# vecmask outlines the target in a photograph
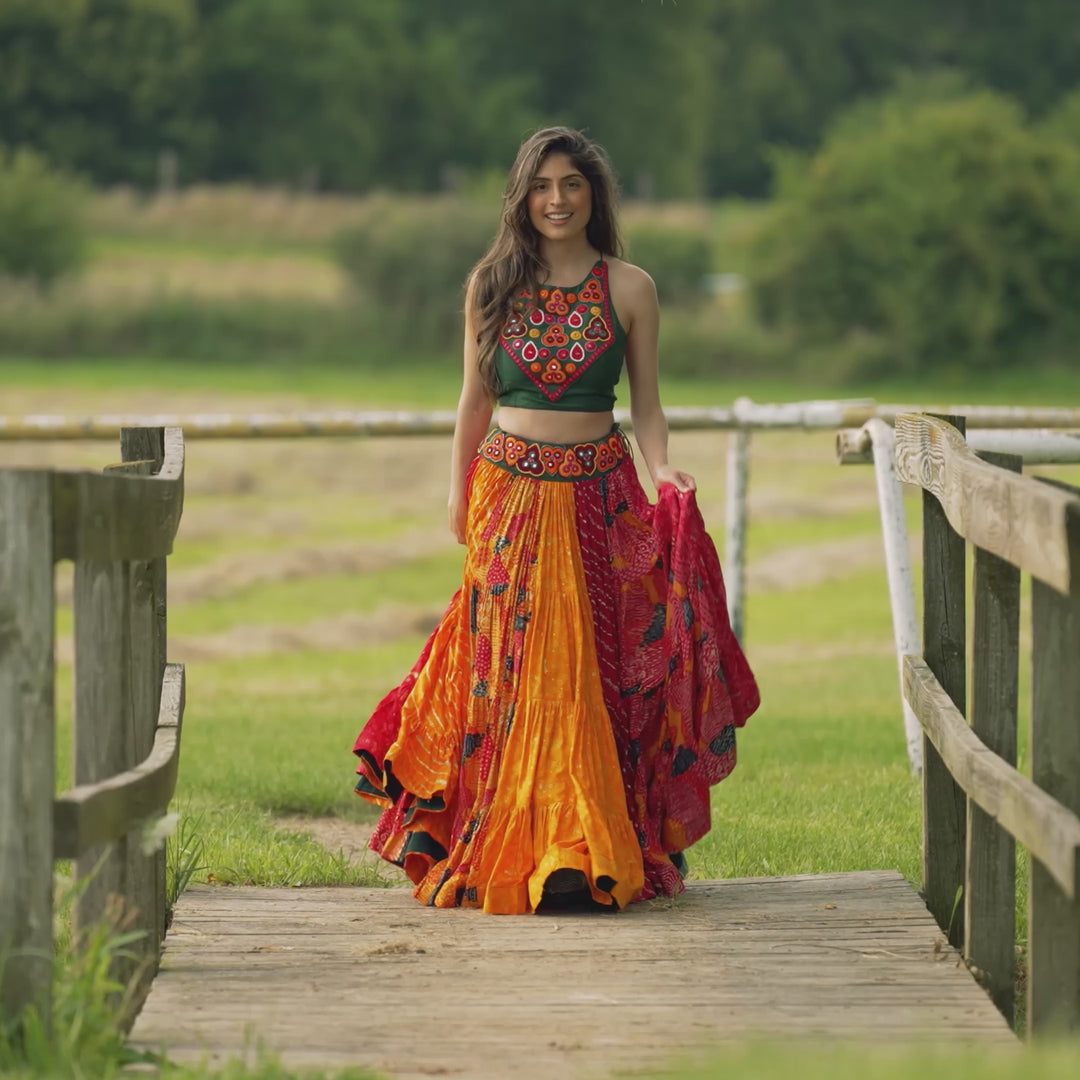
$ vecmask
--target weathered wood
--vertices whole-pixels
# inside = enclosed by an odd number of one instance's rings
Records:
[[[987,748],[1012,767],[1016,765],[1019,646],[1020,570],[989,552],[975,548],[973,572],[973,657],[972,661],[971,730]],[[967,824],[967,881],[965,889],[965,957],[983,973],[984,986],[1008,1020],[1012,1021],[1015,953],[1015,840],[969,797]],[[1014,455],[983,454],[984,459],[997,467],[1020,473],[1023,459]]]
[[[69,471],[53,473],[54,523],[54,544],[56,557],[88,562],[105,562],[155,559],[170,554],[183,509],[184,446],[180,429],[168,428],[164,435],[164,460],[160,470],[152,477],[124,475],[122,469],[103,473]]]
[[[131,568],[132,637],[131,641],[133,710],[140,747],[150,754],[158,726],[166,658],[162,613],[165,597],[165,556],[153,560],[133,562]],[[131,901],[139,912],[140,924],[148,933],[144,946],[156,969],[159,943],[165,932],[165,852],[163,844],[143,865],[147,874],[137,882]],[[157,475],[165,463],[165,428],[126,428],[121,431],[121,455],[130,468],[148,469],[148,475]],[[178,756],[178,746],[169,783],[169,798],[175,786],[175,762]],[[155,810],[163,813],[169,802],[167,798]]]
[[[51,807],[54,761],[54,624],[51,492],[48,473],[27,471],[0,471],[0,956],[7,960],[0,968],[0,1016],[15,1017],[27,1006],[36,1006],[47,1019],[50,1012],[53,857]]]
[[[80,554],[75,567],[75,722],[76,793],[56,806],[65,835],[74,828],[73,847],[84,849],[78,860],[78,875],[91,877],[80,895],[76,921],[81,928],[121,909],[126,926],[145,933],[130,949],[135,958],[118,961],[114,975],[125,983],[137,970],[145,980],[155,967],[164,920],[164,867],[159,853],[144,854],[141,844],[144,812],[160,808],[160,786],[175,784],[175,736],[164,731],[160,757],[152,755],[165,660],[161,624],[164,575],[157,565],[120,556],[163,556],[170,547],[182,512],[184,455],[181,433],[173,430],[125,432],[121,450],[133,472],[145,472],[140,461],[161,461],[160,472],[151,476],[57,474],[53,492],[65,493],[72,550]],[[110,846],[85,847],[85,842],[107,835],[117,836]],[[127,810],[143,811],[137,819],[123,819]]]
[[[1071,591],[1064,595],[1038,581],[1032,582],[1033,688],[1030,739],[1033,781],[1064,806],[1080,814],[1080,580],[1074,579]],[[1061,890],[1046,868],[1033,859],[1031,869],[1029,939],[1029,1029],[1034,1033],[1057,1029],[1080,1030],[1080,868],[1075,869],[1072,891]],[[1073,566],[1080,567],[1080,499],[1070,509],[1067,521],[1068,553]]]
[[[1012,430],[973,428],[974,421],[970,418],[966,439],[969,448],[980,453],[996,453],[1020,456],[1026,464],[1071,463],[1080,462],[1080,432],[1023,428]],[[859,428],[845,428],[837,431],[835,444],[838,465],[872,464],[875,458],[869,428],[871,424],[885,422],[874,419]]]
[[[925,416],[905,415],[896,417],[896,461],[901,481],[918,484],[938,498],[952,527],[963,537],[1065,593],[1069,591],[1072,578],[1080,574],[1080,566],[1070,563],[1065,517],[1076,500],[1069,493],[1035,482],[982,461],[966,447],[960,434],[941,419]]]
[[[966,712],[965,541],[951,526],[945,510],[931,484],[923,489],[923,652],[926,663],[960,713]],[[966,794],[949,773],[931,739],[923,738],[923,888],[928,908],[955,946],[964,940],[963,907],[957,903],[965,883],[966,821]],[[958,441],[962,447],[964,418],[947,417],[938,422],[952,434],[941,433],[951,449]],[[903,458],[898,428],[896,451],[898,468]]]
[[[691,1045],[765,1035],[859,1036],[877,1041],[925,1038],[987,1043],[1006,1051],[1018,1044],[1004,1021],[948,946],[916,894],[898,873],[886,872],[691,883],[680,899],[632,905],[624,914],[494,917],[467,910],[440,911],[418,905],[407,889],[190,889],[178,902],[160,973],[131,1034],[136,1048],[166,1045],[180,1062],[242,1054],[245,1043],[261,1040],[288,1065],[361,1065],[396,1078],[442,1073],[485,1080],[599,1076],[626,1068],[649,1069]],[[442,997],[428,1038],[407,1040],[394,1037],[403,1015],[435,985],[467,973],[469,993]],[[498,1024],[478,1024],[475,1017],[498,1011]]]
[[[96,846],[121,838],[137,823],[165,810],[175,790],[185,697],[185,676],[183,664],[169,664],[166,668],[157,727],[150,754],[135,767],[99,782],[76,787],[58,797],[54,805],[55,839],[55,857],[77,859]]]
[[[134,767],[140,761],[132,711],[130,653],[131,631],[130,572],[128,563],[77,560],[74,578],[75,786],[87,787],[109,779]],[[138,856],[137,838],[120,837],[108,850],[100,845],[86,851],[77,861],[77,877],[90,879],[80,893],[76,916],[77,925],[82,929],[103,918],[113,897],[122,900],[129,894]]]
[[[992,752],[979,740],[923,660],[914,656],[905,659],[905,695],[948,769],[979,806],[1029,850],[1033,857],[1045,865],[1063,890],[1072,897],[1080,887],[1080,817]]]

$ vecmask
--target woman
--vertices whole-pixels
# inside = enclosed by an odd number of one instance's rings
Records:
[[[654,283],[643,270],[621,260],[613,175],[602,150],[577,131],[549,127],[522,144],[508,180],[501,223],[492,247],[471,273],[466,291],[464,377],[453,444],[448,511],[450,530],[467,547],[463,583],[408,677],[382,701],[356,741],[360,795],[386,808],[370,843],[382,856],[406,868],[419,900],[433,906],[479,906],[489,913],[521,913],[578,902],[617,910],[632,901],[682,890],[683,850],[709,829],[709,788],[735,766],[735,731],[759,704],[755,682],[728,625],[720,566],[696,508],[694,478],[667,461],[667,427],[658,396],[658,307]],[[651,506],[637,478],[628,440],[613,422],[615,387],[626,365],[634,435],[659,497]],[[497,401],[498,427],[487,431]]]

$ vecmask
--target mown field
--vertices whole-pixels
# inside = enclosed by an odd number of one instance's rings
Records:
[[[377,700],[404,675],[457,584],[463,556],[445,526],[447,438],[188,442],[185,516],[169,567],[169,658],[188,665],[188,700],[177,805],[196,879],[231,885],[400,884],[400,878],[362,854],[372,812],[352,794],[352,741]],[[835,465],[831,432],[755,435],[751,462],[747,647],[762,688],[763,706],[739,737],[739,767],[714,793],[714,830],[689,853],[692,875],[705,878],[895,868],[918,886],[920,873],[920,792],[906,759],[872,470]],[[0,415],[260,411],[296,408],[453,408],[459,379],[456,357],[384,358],[370,342],[358,343],[354,358],[335,362],[177,362],[159,354],[134,359],[0,357]],[[99,290],[103,303],[141,291],[331,302],[341,285],[315,228],[259,245],[223,229],[220,245],[144,219],[123,234],[118,210],[81,288]],[[724,377],[664,381],[667,404],[724,404],[743,393],[761,400],[872,396],[882,401],[1080,404],[1080,374],[972,381],[954,372],[931,386],[899,382],[837,388],[824,382]],[[787,1076],[796,1064],[808,1077],[862,1069],[886,1077],[914,1077],[939,1066],[957,1077],[1019,1076],[1012,1066],[974,1053],[933,1059],[921,1051],[885,1059],[854,1050],[794,1052],[752,1046],[710,1065],[679,1065],[670,1076]],[[725,434],[679,432],[671,437],[671,460],[697,475],[701,510],[722,549]],[[0,443],[0,467],[22,464],[101,467],[119,455],[109,443]],[[60,742],[57,787],[70,783],[70,574],[62,567],[58,583]],[[1025,1076],[1074,1076],[1077,1057],[1067,1047],[1025,1058]],[[1080,483],[1080,469],[1038,469],[1042,472]],[[919,534],[918,500],[908,498],[912,536]],[[1017,923],[1020,958],[1026,934],[1022,907]]]

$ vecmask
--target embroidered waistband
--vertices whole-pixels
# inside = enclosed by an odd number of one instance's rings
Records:
[[[491,432],[480,448],[480,457],[508,471],[528,477],[570,481],[603,475],[615,468],[632,454],[627,437],[617,424],[607,436],[600,440],[565,444],[557,444],[526,440],[497,428]]]

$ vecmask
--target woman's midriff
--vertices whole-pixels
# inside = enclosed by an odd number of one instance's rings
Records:
[[[495,421],[502,430],[526,440],[556,444],[565,444],[600,440],[610,433],[614,420],[612,412],[587,412],[511,407],[500,407]]]

